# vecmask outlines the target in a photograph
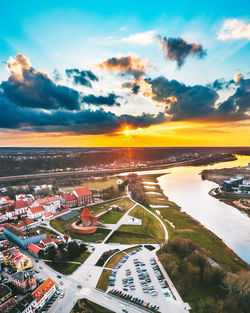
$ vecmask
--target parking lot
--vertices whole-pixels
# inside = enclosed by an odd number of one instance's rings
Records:
[[[110,284],[108,291],[114,290],[121,291],[126,294],[131,295],[136,298],[138,298],[137,303],[141,303],[143,299],[143,305],[148,302],[161,312],[166,312],[167,303],[174,301],[172,294],[165,281],[150,251],[145,248],[141,248],[136,251],[125,256],[122,261],[118,263],[110,277]]]

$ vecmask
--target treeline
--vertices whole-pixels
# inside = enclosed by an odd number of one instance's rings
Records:
[[[212,266],[208,251],[198,245],[187,239],[175,238],[171,240],[159,250],[159,259],[170,276],[184,300],[190,304],[192,308],[192,312],[201,313],[245,313],[249,312],[250,302],[250,272],[234,274],[228,273],[217,266]]]
[[[142,204],[147,206],[149,204],[149,200],[144,190],[144,188],[141,177],[135,174],[132,174],[128,176],[128,188],[132,198],[136,201]]]

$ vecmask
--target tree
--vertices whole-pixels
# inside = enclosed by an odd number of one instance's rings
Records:
[[[68,245],[68,250],[69,256],[70,258],[74,258],[79,256],[81,251],[80,250],[78,245],[75,241],[71,241]]]

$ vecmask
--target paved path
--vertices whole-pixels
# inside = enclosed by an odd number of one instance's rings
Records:
[[[129,214],[137,205],[141,207],[156,218],[164,229],[165,235],[165,242],[168,242],[168,232],[166,227],[162,220],[159,217],[144,206],[133,200],[127,188],[127,196],[134,204],[112,228],[112,231],[107,236],[102,243],[90,243],[94,248],[94,250],[84,263],[77,268],[71,275],[65,276],[62,279],[64,283],[63,287],[65,291],[65,296],[63,299],[59,298],[49,311],[49,313],[66,313],[70,312],[76,302],[80,298],[87,298],[115,312],[120,313],[125,306],[130,313],[144,312],[148,312],[147,310],[136,307],[132,304],[130,304],[121,299],[116,298],[106,293],[100,292],[95,289],[97,283],[101,275],[103,269],[102,267],[94,266],[104,252],[113,249],[124,250],[136,245],[127,245],[107,243],[108,240],[112,235],[127,219]],[[156,260],[177,301],[176,306],[174,304],[172,309],[168,307],[168,313],[185,313],[189,309],[188,305],[183,302],[179,294],[157,257],[156,252],[160,247],[160,245],[153,245],[157,248],[152,253]],[[58,278],[56,277],[59,273],[53,270],[43,262],[44,266],[46,269],[44,277],[50,277],[57,282]],[[52,230],[61,235],[61,233],[57,231],[47,222],[47,228]],[[77,288],[79,284],[83,286],[81,289]],[[177,306],[178,306],[178,310],[176,311]],[[161,311],[165,313],[164,310]]]

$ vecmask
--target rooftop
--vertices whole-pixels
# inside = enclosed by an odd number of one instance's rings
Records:
[[[35,302],[35,298],[30,294],[27,294],[22,300],[9,311],[9,313],[21,313],[31,305],[34,300]]]
[[[89,188],[85,187],[81,187],[83,188],[78,188],[74,190],[75,192],[79,197],[90,196],[92,195],[92,193]]]
[[[12,278],[23,282],[24,281],[33,277],[33,274],[29,273],[31,272],[22,271],[18,271],[10,276],[12,277]]]
[[[6,285],[2,284],[0,284],[0,285],[0,298],[2,298],[11,292],[13,291]]]
[[[34,296],[36,300],[39,304],[40,301],[46,293],[47,292],[56,284],[51,280],[53,279],[49,278],[46,281],[40,285],[32,294],[33,298]]]

